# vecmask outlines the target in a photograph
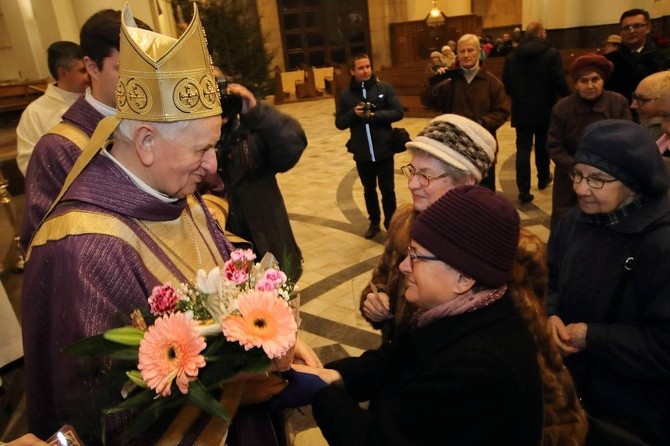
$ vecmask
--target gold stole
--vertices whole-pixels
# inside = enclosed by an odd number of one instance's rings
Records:
[[[71,141],[78,148],[83,151],[90,138],[84,131],[77,127],[71,124],[64,122],[60,122],[52,128],[46,133],[50,134],[54,134],[59,135]]]
[[[194,280],[196,270],[200,267],[197,252],[199,251],[203,262],[202,266],[207,272],[216,266],[222,266],[224,262],[209,231],[204,211],[195,198],[191,196],[188,199],[188,206],[195,222],[195,227],[187,227],[192,224],[186,208],[180,217],[171,221],[151,221],[143,222],[138,226],[148,228],[147,233],[173,262],[187,280]],[[87,234],[97,234],[111,236],[122,240],[136,251],[148,270],[152,272],[161,282],[170,281],[178,284],[182,279],[174,277],[167,266],[158,257],[154,251],[137,237],[133,229],[116,216],[92,211],[72,210],[58,216],[47,219],[37,231],[27,252],[26,259],[30,257],[33,248],[41,246],[51,241],[59,240],[67,236]]]

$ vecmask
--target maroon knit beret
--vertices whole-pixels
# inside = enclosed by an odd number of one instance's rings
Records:
[[[584,73],[594,71],[600,75],[602,79],[606,81],[611,76],[614,66],[608,59],[601,55],[591,53],[579,57],[575,59],[570,68],[570,74],[575,83]]]
[[[517,210],[507,199],[496,195],[488,189],[478,186],[460,186],[449,191],[424,211],[419,214],[412,227],[411,237],[438,258],[484,286],[491,288],[497,288],[508,281],[517,250],[519,236],[520,220]]]

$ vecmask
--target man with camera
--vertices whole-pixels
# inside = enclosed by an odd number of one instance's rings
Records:
[[[346,145],[349,152],[353,154],[358,174],[364,189],[364,197],[370,225],[364,236],[368,239],[373,238],[380,230],[381,213],[376,189],[378,183],[382,198],[382,204],[384,215],[384,225],[387,229],[396,208],[396,200],[394,188],[394,153],[391,145],[392,123],[403,119],[403,108],[391,85],[376,78],[371,69],[369,55],[359,54],[352,57],[350,64],[351,81],[349,89],[341,91],[337,104],[335,125],[339,130],[350,129],[350,138]]]
[[[307,138],[299,122],[295,119],[263,101],[257,100],[251,91],[238,83],[229,83],[227,78],[215,69],[221,95],[223,124],[221,128],[221,135],[217,145],[218,174],[225,186],[222,193],[214,193],[227,199],[229,204],[226,229],[232,233],[252,243],[252,248],[260,259],[266,252],[271,252],[279,262],[281,268],[296,283],[302,272],[302,255],[292,231],[284,201],[275,176],[278,173],[285,172],[295,166],[307,145]]]

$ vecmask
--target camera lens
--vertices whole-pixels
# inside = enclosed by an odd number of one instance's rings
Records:
[[[231,118],[235,116],[241,112],[243,104],[242,97],[236,94],[226,93],[222,92],[221,99],[222,115],[227,118]]]

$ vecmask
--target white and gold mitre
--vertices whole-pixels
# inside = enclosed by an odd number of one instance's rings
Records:
[[[128,3],[124,7],[121,19],[119,81],[116,92],[117,118],[157,122],[170,122],[203,118],[222,114],[217,86],[212,69],[212,62],[207,47],[206,37],[200,21],[197,6],[194,2],[194,11],[192,21],[181,37],[177,39],[137,27]]]

